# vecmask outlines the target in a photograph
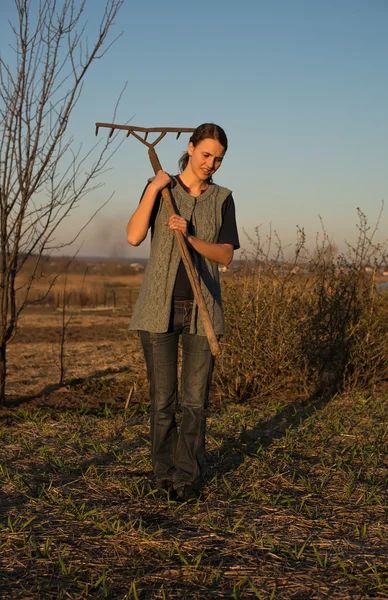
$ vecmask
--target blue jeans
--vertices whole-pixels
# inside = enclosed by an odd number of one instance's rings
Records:
[[[205,433],[208,398],[214,362],[206,336],[189,334],[193,302],[189,300],[173,300],[169,329],[166,333],[139,332],[145,358],[150,385],[151,407],[151,455],[154,473],[159,482],[166,481],[172,482],[176,490],[188,483],[199,490],[203,484],[203,471],[205,455]],[[177,400],[177,385],[178,345],[180,334],[182,338],[181,406],[182,414],[179,430],[176,423]]]

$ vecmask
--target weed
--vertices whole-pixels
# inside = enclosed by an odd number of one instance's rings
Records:
[[[37,518],[33,516],[29,518],[19,517],[14,517],[14,518],[10,515],[8,515],[7,522],[7,526],[8,530],[12,533],[20,533],[24,532],[27,527]]]

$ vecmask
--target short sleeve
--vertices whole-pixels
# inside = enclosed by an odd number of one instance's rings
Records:
[[[158,193],[150,216],[149,227],[150,229],[151,227],[151,238],[153,235],[153,233],[155,221],[160,207],[161,197],[161,193]],[[143,191],[139,202],[140,203],[148,186],[150,181],[149,180]]]
[[[218,239],[218,243],[227,244],[232,244],[235,250],[240,248],[239,238],[238,234],[237,227],[235,212],[235,204],[231,193],[225,200],[222,207],[222,224],[220,230]]]

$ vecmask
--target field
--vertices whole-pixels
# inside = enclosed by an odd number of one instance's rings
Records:
[[[216,385],[212,391],[207,438],[208,466],[204,499],[195,504],[179,504],[156,493],[149,456],[147,381],[137,336],[127,332],[130,307],[67,308],[66,316],[72,315],[66,334],[64,361],[65,383],[59,386],[59,347],[62,313],[53,306],[27,308],[9,352],[8,404],[0,412],[0,508],[0,597],[13,599],[92,598],[180,598],[339,599],[388,598],[387,544],[387,390],[384,385],[368,390],[326,394],[277,393],[238,402]]]

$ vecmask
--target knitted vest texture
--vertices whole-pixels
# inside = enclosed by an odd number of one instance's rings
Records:
[[[162,200],[155,222],[151,251],[139,296],[136,303],[129,329],[142,330],[158,333],[166,332],[169,327],[173,289],[181,257],[174,233],[165,224],[169,217]],[[212,184],[200,197],[195,197],[186,192],[181,185],[177,184],[171,191],[177,212],[189,222],[188,229],[191,234],[206,242],[217,243],[222,221],[222,205],[231,192],[226,188]],[[204,257],[196,252],[192,252],[194,266],[200,286],[216,335],[222,335],[224,331],[224,320],[222,306],[218,264]],[[194,299],[190,334],[206,335],[200,318],[197,304]]]

